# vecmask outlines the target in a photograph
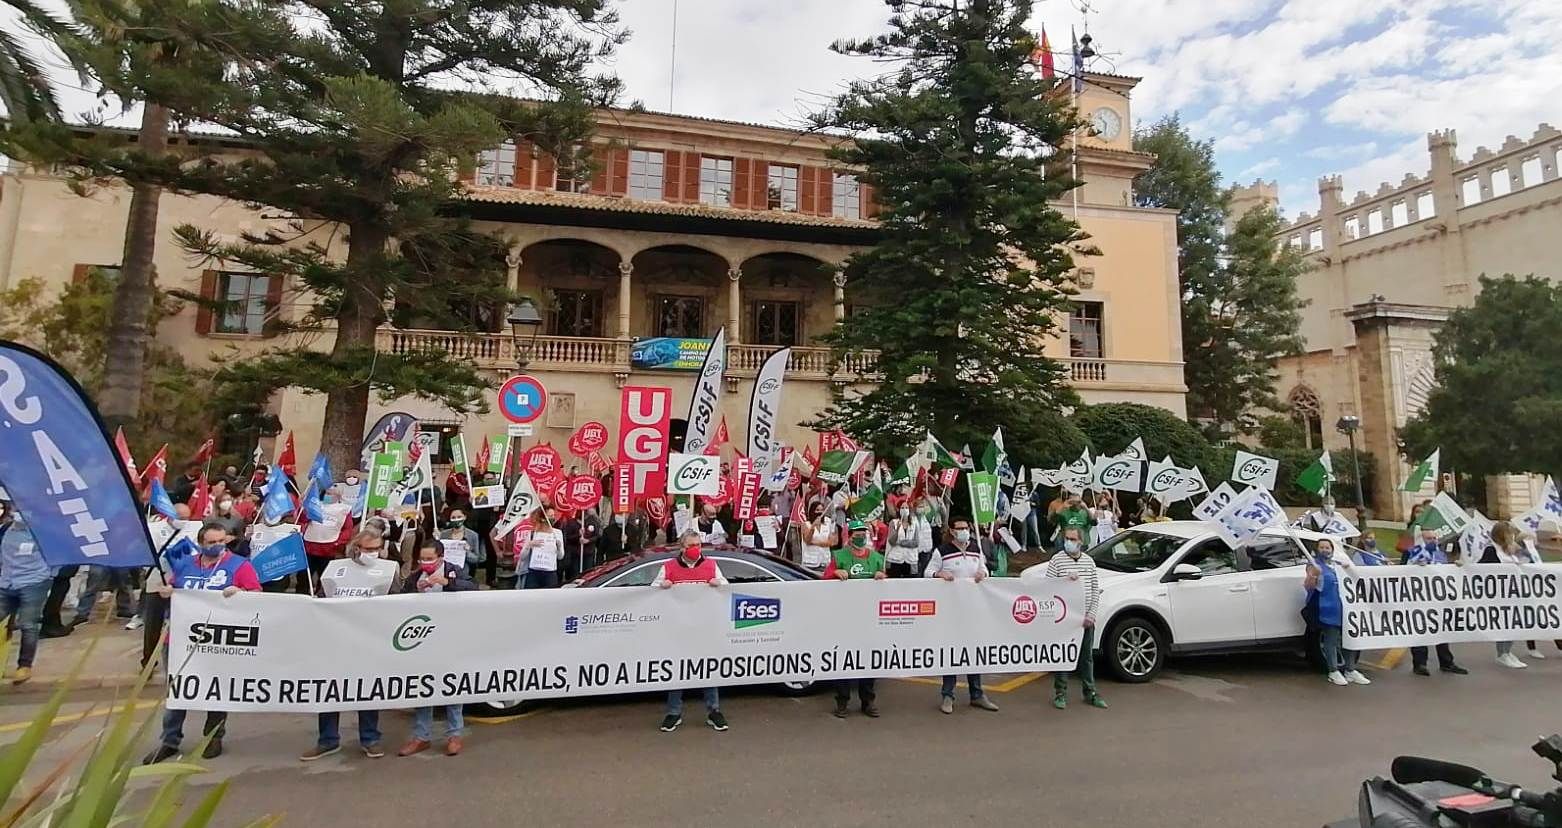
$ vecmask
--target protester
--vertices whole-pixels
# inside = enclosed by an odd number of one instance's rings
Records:
[[[1034,486],[1031,491],[1029,497],[1031,508],[1024,521],[1024,544],[1027,549],[1035,551],[1043,548],[1042,521],[1044,517],[1050,522],[1050,514],[1044,514],[1044,510],[1047,504],[1043,488],[1039,486]]]
[[[1056,549],[1061,550],[1064,533],[1069,529],[1078,530],[1080,538],[1086,537],[1094,523],[1091,511],[1085,506],[1082,496],[1071,494],[1067,500],[1065,507],[1059,510],[1053,517],[1055,536],[1058,540]]]
[[[245,525],[254,517],[246,518],[238,513],[234,497],[226,491],[218,495],[214,505],[214,511],[212,516],[209,520],[222,526],[230,535],[243,536]]]
[[[1538,559],[1532,558],[1531,553],[1520,540],[1517,532],[1509,522],[1503,521],[1495,524],[1490,531],[1491,543],[1484,551],[1478,563],[1505,563],[1509,564],[1532,563],[1540,563]],[[1512,654],[1513,641],[1496,641],[1495,646],[1497,664],[1514,669],[1524,669],[1529,665]],[[1528,641],[1527,646],[1532,656],[1539,655],[1534,641]]]
[[[701,511],[697,523],[699,531],[706,544],[718,545],[727,543],[729,535],[717,515],[716,507],[704,502],[701,506]]]
[[[472,591],[476,589],[475,583],[467,577],[465,569],[443,559],[441,546],[436,539],[431,538],[421,543],[416,563],[396,591],[407,594]],[[434,707],[421,707],[414,710],[412,737],[398,750],[398,756],[406,757],[425,751],[431,746]],[[464,723],[462,704],[444,705],[446,748],[446,756],[457,756],[463,749],[462,739]]]
[[[315,747],[299,756],[300,761],[311,762],[340,752],[340,723],[341,713],[337,711],[328,711],[317,714],[317,741]],[[379,726],[380,710],[357,710],[357,721],[360,747],[366,758],[375,759],[384,757]],[[353,537],[346,548],[346,557],[356,562],[385,557],[384,553],[387,547],[386,538],[375,531],[366,529]]]
[[[173,479],[167,488],[167,492],[171,501],[176,504],[189,502],[204,477],[203,465],[199,463],[191,463],[186,466],[183,474]]]
[[[323,519],[317,522],[306,519],[301,532],[306,554],[307,570],[297,573],[295,590],[300,594],[312,594],[312,584],[318,584],[329,563],[345,554],[347,544],[357,531],[351,515],[353,503],[344,501],[340,486],[334,486],[323,493],[321,509]]]
[[[809,506],[809,521],[801,527],[802,537],[802,566],[816,573],[822,573],[829,560],[831,550],[834,546],[837,533],[835,520],[826,513],[825,505],[821,502],[815,502]]]
[[[1350,556],[1355,564],[1365,566],[1376,566],[1387,565],[1389,562],[1387,558],[1378,548],[1376,537],[1370,531],[1362,534],[1359,547],[1353,548]]]
[[[847,547],[833,551],[831,559],[823,574],[823,580],[877,579],[881,580],[887,577],[884,555],[871,548],[866,525],[859,521],[849,523],[849,539]],[[872,678],[843,679],[836,682],[834,715],[838,718],[847,718],[852,688],[855,683],[862,712],[867,716],[876,718],[880,715],[876,703],[876,680]]]
[[[642,507],[634,510],[626,516],[622,525],[622,541],[624,554],[635,554],[643,550],[651,541],[652,534],[654,530]]]
[[[72,623],[72,628],[89,622],[91,610],[102,592],[111,592],[114,599],[116,618],[129,620],[136,615],[136,603],[133,596],[135,568],[97,566],[89,567],[87,581],[78,598]]]
[[[1144,496],[1140,502],[1140,507],[1137,517],[1139,524],[1146,524],[1160,522],[1167,520],[1163,513],[1162,506],[1158,498],[1151,496]]]
[[[487,549],[474,529],[470,528],[467,513],[464,508],[452,508],[446,516],[443,528],[438,536],[438,540],[464,543],[466,547],[465,558],[465,572],[475,585],[478,573],[487,558]]]
[[[727,584],[715,561],[703,555],[702,535],[692,528],[685,531],[681,539],[682,548],[679,554],[667,560],[658,573],[651,585],[664,589],[683,584],[704,583],[714,588]],[[702,690],[704,704],[707,712],[706,724],[718,732],[725,732],[730,727],[720,707],[718,688],[708,687]],[[668,693],[666,712],[659,729],[663,732],[673,732],[682,724],[683,690],[673,690]]]
[[[12,683],[19,686],[30,680],[38,646],[44,604],[48,597],[55,572],[44,560],[25,518],[5,498],[0,498],[0,619],[7,619],[20,633],[20,646]]]
[[[1420,542],[1406,551],[1401,561],[1402,565],[1421,565],[1444,564],[1451,562],[1440,546],[1437,531],[1433,528],[1419,528]],[[1460,675],[1468,674],[1467,670],[1456,663],[1450,647],[1447,643],[1439,643],[1436,647],[1440,670],[1445,673]],[[1413,671],[1417,676],[1430,676],[1427,665],[1428,659],[1428,648],[1424,646],[1411,647]]]
[[[1323,533],[1327,532],[1329,527],[1336,520],[1335,502],[1334,497],[1325,495],[1322,499],[1320,507],[1316,510],[1309,511],[1303,518],[1299,526],[1305,530]]]
[[[932,529],[926,518],[912,510],[908,502],[903,502],[898,511],[898,516],[890,523],[886,554],[888,577],[899,578],[918,577],[917,567],[922,554],[931,552],[933,545]]]
[[[226,544],[226,530],[217,524],[206,524],[198,531],[199,554],[181,557],[170,561],[170,582],[158,586],[156,591],[166,599],[170,599],[175,590],[218,590],[227,598],[241,591],[259,592],[261,587],[254,569],[248,561],[233,554]],[[163,718],[160,746],[145,757],[143,764],[155,764],[179,756],[187,710],[166,709]],[[214,759],[222,754],[227,712],[210,710],[206,715],[202,732],[210,738],[202,753],[204,759]]]
[[[943,542],[932,554],[924,573],[925,577],[937,577],[947,581],[970,578],[979,583],[988,576],[987,562],[972,536],[970,520],[957,516],[951,520]],[[968,674],[967,679],[970,705],[983,710],[996,712],[999,707],[984,695],[981,674]],[[951,674],[943,677],[941,692],[940,712],[952,715],[957,677]]]
[[[1312,560],[1307,565],[1304,578],[1306,597],[1303,614],[1316,623],[1320,629],[1320,650],[1328,671],[1326,679],[1337,687],[1349,684],[1367,685],[1371,683],[1357,668],[1360,652],[1346,649],[1342,645],[1343,607],[1339,576],[1335,566],[1344,567],[1348,573],[1353,565],[1348,558],[1337,556],[1333,541],[1325,537],[1317,542]]]
[[[1099,545],[1116,534],[1119,527],[1121,513],[1114,494],[1109,491],[1103,491],[1097,495],[1094,506],[1090,511],[1093,527],[1090,539],[1091,546]]]
[[[554,515],[551,508],[536,510],[532,516],[532,530],[523,542],[519,539],[523,533],[517,532],[514,547],[516,551],[515,568],[518,576],[517,589],[555,588],[559,586],[559,559],[564,550],[563,532],[554,527]]]
[[[1094,678],[1094,636],[1097,610],[1100,602],[1101,586],[1094,559],[1085,554],[1081,531],[1076,528],[1070,528],[1064,531],[1062,551],[1052,556],[1045,570],[1046,577],[1081,581],[1084,593],[1083,622],[1084,629],[1077,663],[1074,672],[1080,677],[1084,701],[1094,707],[1106,709],[1107,705],[1098,693]],[[1054,708],[1065,709],[1067,701],[1068,672],[1054,672]]]

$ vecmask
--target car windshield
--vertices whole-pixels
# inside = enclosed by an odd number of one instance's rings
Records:
[[[1158,568],[1180,548],[1184,545],[1186,539],[1154,533],[1131,530],[1120,533],[1105,543],[1090,550],[1089,553],[1099,567],[1112,571],[1132,573],[1149,571]]]

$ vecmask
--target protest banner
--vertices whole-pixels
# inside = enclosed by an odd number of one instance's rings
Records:
[[[725,327],[719,329],[710,344],[699,370],[686,418],[687,426],[683,451],[690,454],[702,454],[716,436],[720,404],[721,386],[726,364]]]
[[[666,488],[667,465],[672,391],[664,387],[626,386],[621,393],[618,455],[620,462],[628,464],[630,471],[630,492],[633,499],[662,494]]]
[[[761,479],[759,473],[748,471],[738,473],[736,484],[737,494],[734,505],[734,519],[741,521],[747,521],[754,517],[760,489]]]
[[[745,584],[714,588],[701,584],[664,589],[640,588],[471,592],[460,598],[407,594],[364,600],[301,600],[290,596],[244,593],[226,599],[217,592],[181,591],[173,598],[168,701],[170,708],[289,712],[404,708],[513,699],[651,692],[683,688],[856,678],[1070,670],[1077,662],[1083,627],[1083,592],[1077,580],[1035,578],[945,582],[935,579],[865,580],[825,585],[803,582]],[[234,643],[212,643],[205,630],[235,630]],[[525,635],[493,635],[495,629],[525,630]],[[320,630],[332,630],[330,642],[322,642]]]
[[[618,515],[628,514],[632,509],[634,500],[632,494],[632,470],[629,463],[617,463],[614,467],[613,506],[613,514]]]
[[[1279,460],[1250,453],[1239,449],[1235,456],[1231,478],[1233,482],[1258,487],[1272,491],[1275,487],[1279,464]]]
[[[776,465],[778,452],[777,431],[785,373],[790,358],[791,348],[781,348],[767,358],[757,374],[751,396],[747,438],[747,455],[753,463],[752,471],[763,477],[767,477]]]
[[[1354,650],[1378,649],[1446,643],[1485,642],[1562,638],[1562,564],[1449,564],[1420,566],[1363,566],[1344,571],[1340,577],[1344,646]]]
[[[668,472],[667,493],[675,497],[687,495],[716,496],[720,490],[720,459],[714,455],[674,453],[668,456]]]

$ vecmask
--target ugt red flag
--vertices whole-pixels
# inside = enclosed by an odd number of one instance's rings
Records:
[[[703,455],[714,456],[719,455],[721,447],[730,442],[730,438],[727,424],[724,414],[721,419],[717,430],[713,438],[703,451]]]
[[[117,429],[114,440],[116,449],[123,464],[132,481],[139,480],[140,476],[122,428]]]
[[[150,486],[153,481],[161,482],[165,481],[167,466],[167,455],[168,445],[165,443],[147,464],[141,480],[142,488]]]
[[[195,484],[188,503],[191,520],[201,520],[209,515],[211,505],[210,486],[203,475]]]
[[[204,464],[212,460],[215,454],[215,439],[209,436],[201,445],[191,461],[193,463],[200,464]]]
[[[296,457],[293,432],[289,430],[282,449],[275,462],[287,476],[292,477],[296,475]]]

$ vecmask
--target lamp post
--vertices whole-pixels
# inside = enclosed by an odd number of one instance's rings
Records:
[[[1342,417],[1337,421],[1336,429],[1347,436],[1352,457],[1358,512],[1365,509],[1359,461],[1354,440],[1354,435],[1360,428],[1360,420],[1358,416],[1348,415]]]
[[[531,298],[522,298],[521,300],[508,306],[506,320],[511,328],[512,344],[514,348],[518,370],[523,371],[527,368],[542,325],[542,317]]]

